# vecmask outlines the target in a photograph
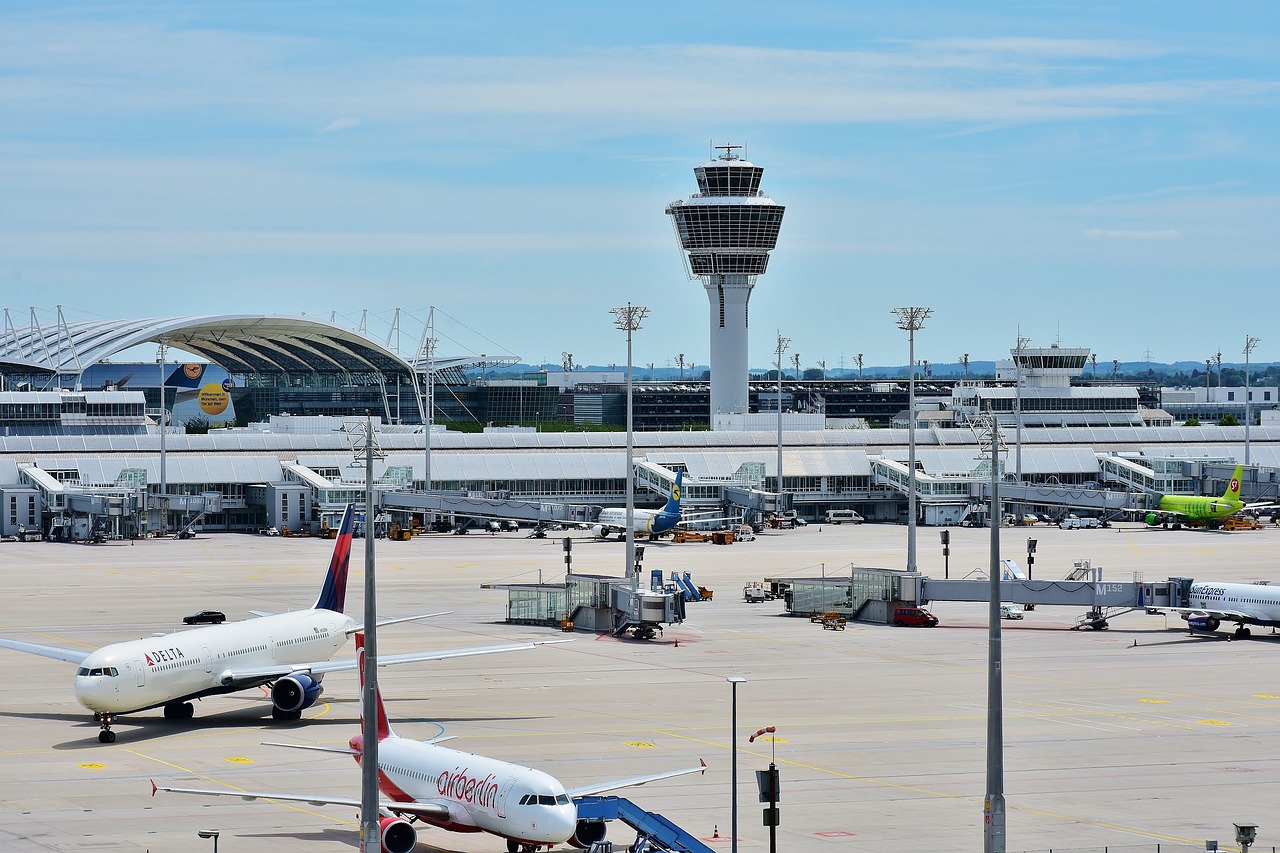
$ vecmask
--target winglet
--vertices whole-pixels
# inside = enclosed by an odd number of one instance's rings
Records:
[[[701,775],[705,775],[705,773],[707,766],[705,760],[700,758],[699,760],[702,768]]]
[[[344,610],[350,553],[354,527],[354,504],[348,504],[342,520],[323,587],[313,609],[322,609],[340,613]]]
[[[356,633],[355,637],[361,697],[361,726],[363,731],[365,709],[364,705],[365,671],[365,637],[363,633]],[[377,737],[380,742],[393,734],[391,730],[382,698],[379,691],[375,689],[373,699],[376,707],[377,719]]]
[[[158,790],[157,786],[153,780],[149,780],[151,784],[152,794],[150,794],[154,797]]]

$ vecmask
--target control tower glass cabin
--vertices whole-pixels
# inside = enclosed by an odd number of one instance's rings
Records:
[[[734,151],[741,146],[716,146],[724,152],[718,158],[694,168],[699,193],[666,206],[686,261],[686,272],[690,279],[701,278],[710,304],[710,415],[748,412],[748,302],[757,277],[766,271],[770,252],[775,246],[786,208],[759,191],[763,169],[738,156]]]

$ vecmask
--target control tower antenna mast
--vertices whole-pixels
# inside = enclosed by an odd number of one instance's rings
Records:
[[[766,271],[770,251],[775,248],[785,209],[759,190],[763,169],[738,155],[739,145],[710,146],[714,158],[694,168],[699,192],[667,206],[690,280],[701,279],[710,304],[710,410],[713,423],[716,414],[748,413],[748,302],[757,277]]]

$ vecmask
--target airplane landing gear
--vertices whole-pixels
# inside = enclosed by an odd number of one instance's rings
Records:
[[[111,726],[114,721],[114,716],[106,713],[95,713],[95,719],[101,723],[101,730],[98,736],[99,742],[105,744],[114,743],[116,740],[116,733],[111,730]]]
[[[194,715],[194,707],[192,703],[188,702],[182,703],[173,703],[164,705],[164,717],[167,719],[191,719]]]
[[[1236,639],[1243,639],[1251,636],[1251,632],[1249,628],[1242,625],[1235,630],[1234,634]]]
[[[283,710],[277,707],[273,706],[272,711],[272,716],[275,721],[295,721],[300,719],[302,715],[302,711],[294,711],[292,712]]]

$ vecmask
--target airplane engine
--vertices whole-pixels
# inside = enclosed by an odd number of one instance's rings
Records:
[[[595,843],[605,840],[607,829],[606,821],[596,820],[578,820],[574,834],[566,843],[582,849],[588,849]]]
[[[381,846],[384,853],[409,853],[416,847],[416,831],[409,822],[400,817],[383,816],[379,819]]]
[[[277,680],[271,690],[271,698],[275,708],[287,714],[295,714],[314,704],[323,691],[322,683],[305,673],[296,673]]]
[[[595,525],[591,528],[593,534],[597,537],[606,539],[610,532],[610,529],[601,525]]]
[[[1160,517],[1155,513],[1147,513],[1144,517],[1144,522],[1150,526],[1158,526],[1160,523]]]
[[[1187,617],[1188,627],[1193,630],[1198,630],[1210,632],[1216,631],[1220,625],[1220,621],[1218,618],[1204,614],[1192,614]]]

